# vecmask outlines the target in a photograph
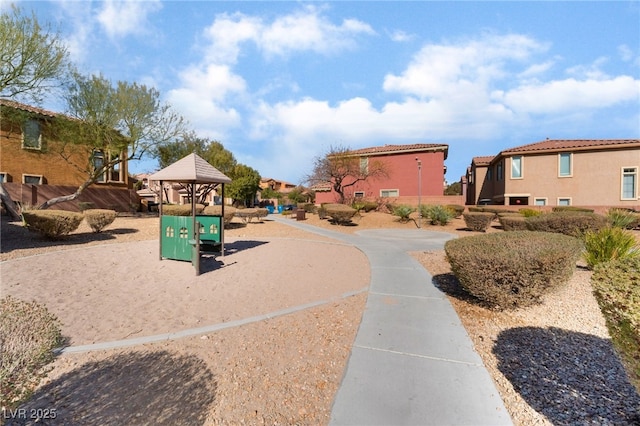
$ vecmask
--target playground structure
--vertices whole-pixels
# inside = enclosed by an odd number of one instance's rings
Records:
[[[213,185],[220,185],[220,196],[224,201],[224,184],[232,182],[229,178],[196,154],[192,153],[148,177],[159,182],[161,189],[159,207],[160,224],[159,229],[159,254],[160,260],[166,259],[191,261],[196,271],[196,275],[200,275],[200,259],[203,252],[218,252],[224,257],[224,202],[222,202],[220,215],[206,215],[198,214],[196,197],[203,188]],[[163,214],[163,189],[164,182],[179,183],[187,188],[191,205],[191,216],[171,216]]]

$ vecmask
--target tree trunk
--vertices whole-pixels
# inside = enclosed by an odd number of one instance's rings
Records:
[[[16,205],[5,190],[2,184],[0,182],[0,198],[1,202],[5,205],[5,207],[13,219],[20,220],[21,216]]]
[[[54,205],[62,202],[74,200],[79,197],[84,190],[93,183],[93,180],[88,180],[83,183],[73,194],[53,198],[38,206],[38,209],[46,209]]]

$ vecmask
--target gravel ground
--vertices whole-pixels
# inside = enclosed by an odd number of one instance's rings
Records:
[[[332,304],[267,321],[209,335],[141,347],[125,351],[103,351],[86,354],[66,355],[57,361],[54,370],[41,389],[64,386],[71,396],[86,393],[93,374],[124,367],[131,377],[118,376],[102,388],[104,408],[80,411],[82,417],[68,424],[81,424],[91,418],[103,424],[198,423],[217,424],[327,424],[331,406],[367,297],[361,294]],[[436,284],[447,294],[490,373],[516,425],[639,424],[640,397],[628,380],[610,342],[605,323],[591,292],[589,271],[579,267],[567,286],[546,297],[542,305],[514,311],[498,312],[484,308],[464,293],[451,273],[443,251],[411,253],[434,277]],[[86,229],[79,229],[74,237],[63,244],[76,246],[152,239],[157,238],[157,218],[121,218],[117,219],[119,232],[97,236]],[[0,261],[60,249],[60,244],[31,238],[22,228],[3,222]],[[148,395],[132,401],[119,401],[118,389],[144,385],[150,374],[157,375],[165,370],[178,385],[193,386],[189,395],[174,395],[166,401],[157,401]],[[227,236],[323,238],[267,220],[229,229]],[[387,214],[367,213],[356,221],[357,226],[337,227],[308,214],[307,223],[343,232],[374,228],[413,228],[415,223],[399,223]],[[462,221],[458,219],[445,227],[425,225],[430,230],[451,232],[462,236],[475,234],[466,230]],[[205,414],[195,410],[192,419],[180,407],[209,406]],[[38,392],[32,406],[47,407],[46,392]],[[117,410],[118,403],[129,403],[137,409]],[[73,375],[79,365],[87,377],[80,379]],[[146,371],[149,361],[160,367],[152,372]],[[63,409],[74,409],[71,397]],[[209,375],[225,379],[211,381]],[[487,232],[502,232],[495,227]]]

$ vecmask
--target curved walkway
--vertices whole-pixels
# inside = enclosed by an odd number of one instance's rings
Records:
[[[432,284],[432,277],[407,251],[441,249],[446,241],[455,237],[450,234],[420,230],[364,230],[352,235],[319,228],[271,214],[273,219],[285,224],[353,244],[366,254],[371,265],[371,280],[367,303],[342,383],[334,401],[331,419],[331,425],[506,425],[513,424],[496,388],[458,317],[445,295]]]

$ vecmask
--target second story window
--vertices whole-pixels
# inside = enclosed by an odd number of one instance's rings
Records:
[[[558,172],[559,170],[558,176],[563,177],[568,177],[572,176],[572,153],[560,153],[558,161],[559,161]]]
[[[523,177],[523,173],[522,166],[523,160],[522,156],[515,156],[511,158],[511,178],[514,179],[522,178]]]
[[[360,172],[364,174],[366,174],[368,171],[368,167],[369,161],[368,157],[360,157]]]
[[[98,171],[99,170],[103,168],[105,163],[104,153],[101,151],[97,150],[93,152],[93,164],[94,170]],[[96,178],[96,182],[105,182],[106,180],[106,175],[103,170],[103,172]]]
[[[42,146],[42,140],[41,133],[40,122],[36,120],[30,119],[25,122],[22,129],[23,143],[23,148],[28,149],[40,150]]]
[[[496,173],[498,182],[499,181],[501,181],[503,177],[503,167],[502,162],[499,162],[496,167]]]
[[[487,168],[487,171],[485,179],[488,181],[491,181],[492,179],[492,168]]]
[[[121,161],[115,163],[106,170],[104,170],[97,176],[96,181],[97,183],[116,182],[124,182],[124,177],[122,171],[122,165]],[[95,150],[93,153],[92,163],[93,163],[94,170],[99,171],[108,163],[120,159],[118,155],[113,154],[109,155],[100,150]]]

